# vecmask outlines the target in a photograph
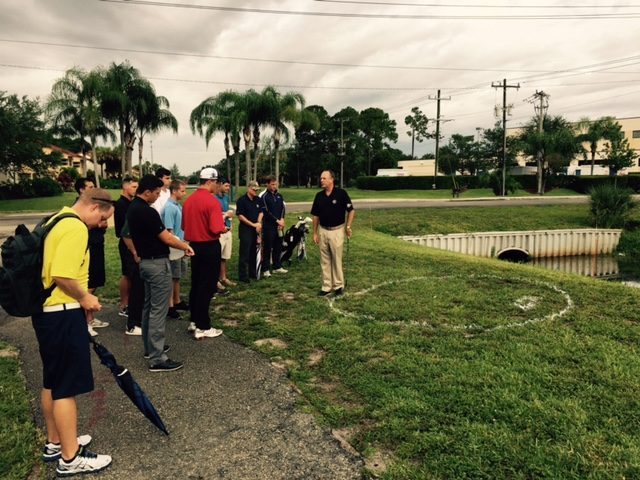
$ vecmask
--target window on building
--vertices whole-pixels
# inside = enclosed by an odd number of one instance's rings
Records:
[[[632,133],[632,138],[640,138],[640,130],[633,130]]]

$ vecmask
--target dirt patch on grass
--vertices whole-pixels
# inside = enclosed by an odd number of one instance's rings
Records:
[[[287,349],[288,347],[287,343],[279,339],[275,338],[267,338],[263,339],[255,340],[254,344],[259,347],[266,346],[273,348],[280,349]]]
[[[308,358],[307,365],[311,367],[319,364],[323,359],[326,355],[326,351],[321,349],[317,349],[312,352],[311,353]]]
[[[357,431],[355,427],[350,427],[352,428],[333,429],[331,433],[339,442],[342,448],[350,453],[355,456],[360,456],[359,452],[352,446],[351,442],[354,437],[355,439],[356,431]]]
[[[393,455],[389,452],[381,450],[377,450],[373,452],[373,454],[368,456],[365,460],[365,468],[371,472],[375,476],[381,476],[387,471],[389,467],[393,462]]]
[[[18,358],[19,353],[18,350],[10,346],[0,349],[0,358]]]

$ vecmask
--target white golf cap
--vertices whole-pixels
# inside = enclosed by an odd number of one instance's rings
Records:
[[[200,179],[209,179],[216,180],[218,177],[218,173],[216,169],[211,167],[206,167],[201,170],[200,175]]]

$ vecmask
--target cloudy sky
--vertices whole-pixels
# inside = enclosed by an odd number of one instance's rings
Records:
[[[204,141],[190,133],[188,122],[190,111],[207,97],[228,89],[242,91],[272,84],[284,91],[301,91],[309,105],[322,105],[332,114],[349,105],[359,110],[372,106],[384,109],[398,124],[398,148],[411,153],[403,118],[417,105],[430,119],[436,116],[435,96],[439,88],[449,100],[441,102],[442,133],[476,134],[476,128],[491,128],[495,121],[494,107],[502,102],[502,91],[492,88],[492,83],[520,84],[520,90],[509,89],[507,104],[513,104],[511,126],[527,121],[534,111],[527,99],[539,89],[549,94],[550,114],[563,115],[570,120],[608,115],[620,118],[639,115],[640,95],[640,2],[583,1],[485,0],[322,0],[4,0],[0,6],[0,90],[46,99],[54,81],[75,65],[88,69],[129,60],[169,101],[180,126],[178,134],[160,134],[153,137],[153,152],[147,147],[144,158],[168,166],[177,162],[182,173],[189,173],[224,156],[222,137],[214,139],[207,151]],[[433,142],[426,142],[416,147],[417,156],[434,149]]]

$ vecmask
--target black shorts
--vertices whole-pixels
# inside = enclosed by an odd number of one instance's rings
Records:
[[[121,271],[122,275],[128,277],[130,280],[135,273],[136,275],[136,264],[133,256],[122,239],[120,239],[118,244],[118,248],[121,262]]]
[[[106,278],[105,269],[105,262],[104,243],[91,245],[89,246],[90,254],[88,281],[88,289],[94,289],[105,285]]]
[[[32,322],[39,345],[39,349],[43,365],[43,388],[52,390],[52,396],[54,400],[73,397],[94,390],[94,384],[90,357],[89,336],[85,314],[83,309],[79,308],[71,310],[37,314],[32,317]]]

